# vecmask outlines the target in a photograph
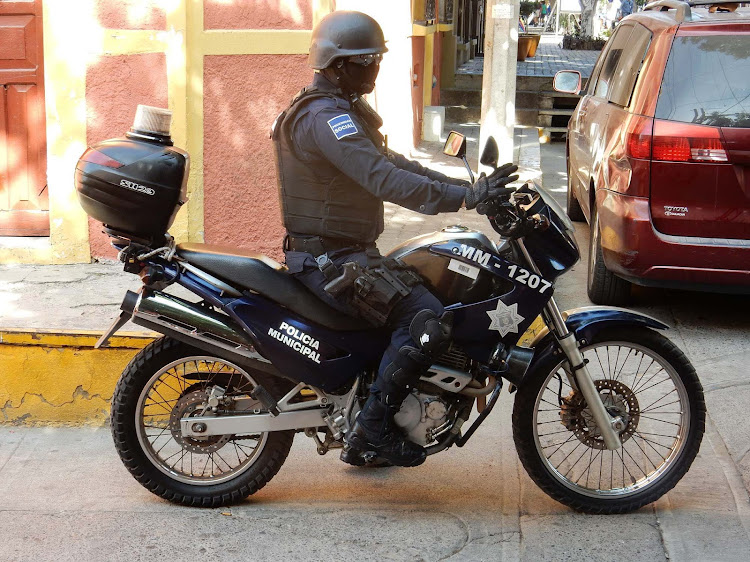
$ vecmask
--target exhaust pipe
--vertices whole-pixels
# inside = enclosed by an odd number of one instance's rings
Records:
[[[241,365],[275,374],[279,374],[271,363],[256,351],[254,342],[239,324],[226,315],[175,296],[160,292],[145,290],[138,294],[128,291],[122,304],[123,316],[128,316],[134,324],[148,328],[203,350],[234,361]]]

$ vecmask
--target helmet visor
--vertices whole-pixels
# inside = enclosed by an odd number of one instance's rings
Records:
[[[348,57],[349,62],[363,66],[368,66],[374,63],[379,64],[382,60],[383,57],[381,53],[374,54],[368,54],[352,56]]]

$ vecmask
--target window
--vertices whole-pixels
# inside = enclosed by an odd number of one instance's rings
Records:
[[[627,45],[632,31],[632,26],[621,25],[616,30],[614,35],[609,41],[610,45],[597,80],[594,93],[595,97],[607,99],[611,88],[612,79],[623,51]]]
[[[750,34],[733,35],[684,36],[675,38],[665,70],[655,116],[660,119],[722,127],[750,127]]]
[[[593,96],[595,91],[595,86],[602,67],[607,54],[610,43],[607,43],[601,53],[597,60],[596,64],[589,78],[587,86],[587,95]]]
[[[623,107],[628,107],[635,84],[652,37],[652,33],[644,26],[636,23],[627,41],[627,49],[623,51],[616,69],[611,79],[609,95],[609,101]]]

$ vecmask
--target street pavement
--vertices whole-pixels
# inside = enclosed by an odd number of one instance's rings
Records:
[[[656,317],[673,327],[667,334],[693,361],[706,389],[708,424],[701,450],[688,475],[662,499],[629,515],[597,516],[578,514],[546,497],[526,475],[515,454],[510,427],[513,394],[504,393],[493,413],[463,449],[451,448],[416,468],[359,469],[342,464],[334,453],[318,457],[313,442],[299,434],[286,463],[271,483],[240,505],[217,509],[186,508],[170,504],[145,491],[125,470],[115,452],[107,428],[37,428],[0,426],[0,560],[272,560],[530,560],[644,561],[659,560],[747,560],[750,556],[750,457],[750,417],[745,413],[750,402],[750,330],[748,297],[648,289],[638,291],[632,308]],[[113,263],[78,266],[0,266],[0,327],[18,327],[102,329],[111,322],[125,289],[138,287],[138,280]],[[465,211],[449,216],[425,217],[388,205],[383,251],[405,238],[459,222],[491,233],[483,218]],[[577,237],[584,259],[557,283],[555,296],[562,310],[590,304],[585,291],[588,226],[577,224]],[[540,153],[544,183],[564,204],[565,182],[564,144],[535,146],[533,128],[521,137]],[[426,142],[414,156],[454,176],[466,177],[460,162],[438,155],[440,145]],[[476,134],[470,145],[471,162],[476,162]]]

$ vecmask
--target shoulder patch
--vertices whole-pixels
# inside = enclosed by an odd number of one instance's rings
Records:
[[[356,126],[348,114],[343,114],[326,121],[338,140],[340,140],[345,137],[358,133]]]

